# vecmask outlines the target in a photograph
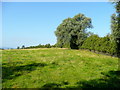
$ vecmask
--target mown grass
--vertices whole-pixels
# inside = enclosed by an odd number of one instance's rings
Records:
[[[118,72],[117,73],[118,63],[117,58],[109,56],[98,54],[85,50],[78,50],[62,49],[54,48],[51,48],[47,49],[33,49],[13,50],[3,50],[2,53],[2,79],[3,77],[2,86],[4,88],[55,88],[53,87],[62,88],[91,88],[95,87],[99,88],[106,87],[120,87],[120,80]]]

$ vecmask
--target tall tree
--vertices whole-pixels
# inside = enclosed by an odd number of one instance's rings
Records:
[[[111,19],[112,25],[111,23],[112,34],[116,43],[116,46],[117,56],[120,57],[120,1],[113,3],[115,4],[116,14],[113,14],[111,18]]]
[[[19,45],[17,48],[18,49],[20,49]]]
[[[22,49],[25,49],[25,47],[26,46],[22,45]]]
[[[118,65],[118,71],[120,71],[120,1],[116,3],[116,8],[115,6],[117,15],[117,20],[118,24],[117,29],[118,34],[116,35],[118,35],[117,38],[117,55],[119,59],[118,62],[119,67]]]
[[[60,47],[68,47],[74,49],[78,49],[82,44],[87,37],[87,32],[85,31],[89,28],[92,28],[91,20],[92,19],[87,17],[83,14],[79,14],[77,15],[72,18],[68,18],[64,20],[63,21],[57,28],[56,32],[55,30],[55,34],[57,37],[57,45]]]
[[[120,57],[120,1],[116,3],[116,7],[117,19],[118,24],[117,29],[117,48],[118,52],[117,50],[119,59]]]

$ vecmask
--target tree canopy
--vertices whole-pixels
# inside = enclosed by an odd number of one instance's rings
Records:
[[[120,1],[116,2],[115,3],[116,14],[113,14],[111,17],[111,26],[112,34],[113,38],[116,43],[117,49],[116,47],[117,53],[117,54],[120,58]]]
[[[55,32],[55,34],[57,38],[57,45],[60,47],[66,47],[74,49],[78,49],[83,43],[86,38],[87,38],[88,34],[86,31],[88,28],[92,28],[92,25],[91,18],[86,17],[84,14],[80,14],[76,15],[72,18],[68,18],[64,20],[63,21],[57,28]]]

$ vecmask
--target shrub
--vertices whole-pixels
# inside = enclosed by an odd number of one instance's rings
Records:
[[[84,49],[94,50],[97,51],[105,53],[109,53],[111,55],[115,55],[116,53],[116,47],[115,42],[110,40],[110,36],[100,37],[97,35],[92,35],[88,37],[84,42],[81,48]]]

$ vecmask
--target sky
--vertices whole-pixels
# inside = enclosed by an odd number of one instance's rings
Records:
[[[0,1],[0,47],[2,47],[2,3]]]
[[[115,1],[113,2],[118,1],[120,0],[1,0],[4,2],[112,2]]]
[[[15,48],[18,46],[20,46],[21,48],[22,45],[29,46],[37,45],[42,44],[48,44],[48,43],[52,44],[52,45],[56,43],[57,39],[54,33],[54,32],[60,23],[62,23],[63,20],[69,17],[72,17],[80,13],[84,14],[86,17],[90,17],[92,20],[93,29],[89,29],[87,30],[95,33],[102,37],[106,35],[111,32],[110,27],[111,18],[110,18],[113,13],[115,13],[114,5],[109,2],[3,2],[2,5],[2,46],[0,46],[0,47],[4,47]]]

